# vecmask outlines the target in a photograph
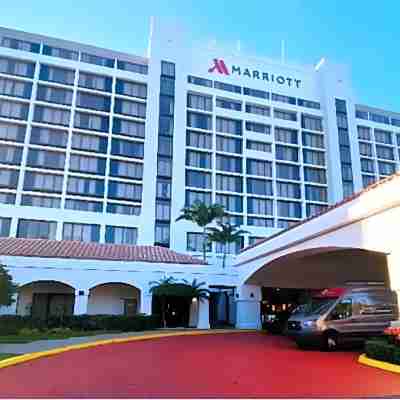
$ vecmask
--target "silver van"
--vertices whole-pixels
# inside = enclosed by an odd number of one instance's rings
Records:
[[[287,326],[287,335],[296,341],[299,347],[318,346],[326,350],[333,350],[343,344],[363,342],[366,338],[383,334],[383,330],[394,320],[398,319],[398,311],[396,293],[382,286],[376,287],[354,287],[346,289],[340,297],[323,302],[317,307],[305,307],[290,317]]]

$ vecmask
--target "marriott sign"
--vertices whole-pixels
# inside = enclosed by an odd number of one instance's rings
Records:
[[[253,79],[261,80],[282,85],[299,88],[301,84],[301,80],[297,79],[293,77],[289,77],[281,75],[278,75],[263,71],[252,69],[242,67],[237,65],[232,65],[229,69],[223,59],[213,59],[213,64],[208,70],[209,73],[216,73],[229,76],[230,75],[244,76]]]

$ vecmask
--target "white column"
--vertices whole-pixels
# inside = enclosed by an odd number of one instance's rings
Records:
[[[78,315],[87,314],[88,306],[88,294],[89,290],[78,290],[80,291],[76,291],[74,309],[74,315]],[[81,293],[79,292],[83,292],[83,294]]]
[[[241,329],[261,329],[261,287],[254,285],[244,285],[238,289],[238,295],[239,295],[236,299],[236,328]]]
[[[196,328],[198,323],[198,303],[199,303],[198,299],[192,299],[192,301],[190,305],[189,324],[189,327],[192,328]]]
[[[197,329],[208,329],[210,328],[209,317],[209,300],[207,299],[201,299],[203,300],[198,300],[198,314]]]
[[[143,314],[150,315],[151,315],[152,311],[152,295],[148,293],[146,293],[142,290],[141,289],[140,296],[140,307],[139,312]]]
[[[400,327],[400,251],[395,251],[387,256],[387,262],[391,289],[397,294],[397,301],[399,313],[398,320],[392,321],[391,325]]]

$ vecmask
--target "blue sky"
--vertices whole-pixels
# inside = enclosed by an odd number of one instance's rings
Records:
[[[230,1],[206,0],[199,1],[155,0],[142,1],[134,0],[90,0],[59,2],[51,0],[2,1],[0,19],[0,25],[82,42],[141,55],[146,53],[150,15],[156,15],[181,24],[197,39],[216,39],[218,43],[234,45],[240,39],[243,53],[253,55],[275,58],[280,56],[280,44],[282,39],[286,41],[288,59],[303,63],[315,63],[323,56],[335,62],[349,64],[351,68],[354,88],[360,103],[400,112],[400,53],[399,49],[400,27],[398,17],[400,13],[400,3],[396,0],[385,0],[378,2],[347,1],[299,0]]]

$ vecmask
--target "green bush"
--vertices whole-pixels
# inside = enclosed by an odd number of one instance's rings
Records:
[[[365,352],[368,357],[374,359],[381,361],[388,362],[394,364],[400,365],[400,346],[395,344],[389,343],[386,339],[382,338],[383,339],[374,339],[366,341],[365,346]]]
[[[39,335],[41,333],[39,329],[35,328],[22,328],[18,333],[18,335],[25,336],[32,336]]]

